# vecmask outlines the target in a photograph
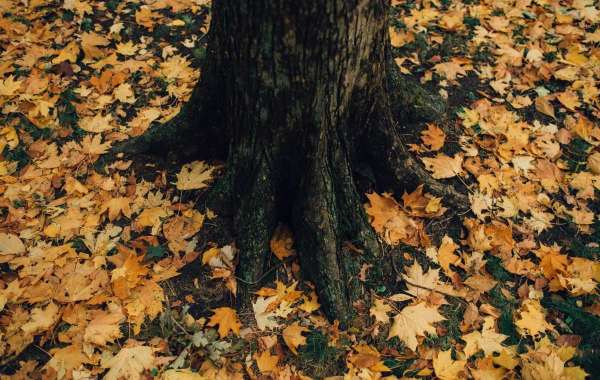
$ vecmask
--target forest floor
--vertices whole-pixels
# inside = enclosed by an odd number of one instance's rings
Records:
[[[600,378],[600,304],[597,297],[600,278],[600,201],[600,9],[590,0],[442,1],[394,1],[391,37],[400,70],[448,99],[448,113],[443,120],[418,126],[420,133],[409,137],[412,149],[432,176],[464,190],[470,198],[470,210],[461,213],[420,186],[403,194],[387,194],[385,189],[365,189],[365,207],[385,249],[384,263],[391,264],[393,275],[385,284],[375,281],[384,269],[364,264],[359,277],[374,301],[356,303],[358,318],[346,331],[325,319],[312,286],[301,278],[292,235],[282,224],[271,241],[271,268],[253,302],[253,311],[243,314],[235,311],[236,251],[229,220],[205,206],[206,191],[222,171],[220,163],[170,161],[162,157],[113,155],[109,148],[175,116],[199,79],[211,9],[205,0],[107,1],[77,0],[0,0],[0,287],[0,379],[238,379],[247,378],[300,379],[315,378],[348,379],[415,378],[464,379],[569,379]]]

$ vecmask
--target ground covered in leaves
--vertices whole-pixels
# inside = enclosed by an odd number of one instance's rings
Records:
[[[364,264],[359,277],[373,299],[355,305],[360,318],[344,332],[324,319],[313,287],[301,278],[290,231],[281,225],[272,240],[272,266],[249,314],[235,312],[236,248],[221,217],[204,205],[203,196],[222,168],[200,161],[172,165],[158,158],[114,156],[109,148],[175,116],[201,75],[198,66],[205,54],[204,36],[210,22],[210,5],[203,0],[49,1],[0,0],[0,266],[0,378],[31,379],[147,379],[335,378],[358,379],[402,378],[477,379],[579,379],[600,377],[600,306],[598,302],[600,235],[598,191],[600,187],[600,7],[591,0],[441,1],[395,1],[390,34],[397,62],[404,74],[413,76],[448,99],[449,108],[446,120],[421,126],[410,147],[433,176],[466,191],[471,208],[461,214],[421,186],[407,194],[389,194],[378,188],[365,194],[365,208],[382,241],[395,278],[387,286],[374,282],[382,269]]]

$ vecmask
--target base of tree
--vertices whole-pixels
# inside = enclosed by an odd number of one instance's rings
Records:
[[[258,161],[253,174],[239,187],[239,163],[244,158],[231,151],[228,142],[231,134],[221,126],[223,111],[208,97],[212,91],[197,90],[179,115],[166,124],[153,126],[143,135],[129,140],[116,147],[114,151],[132,154],[141,152],[172,155],[180,160],[213,159],[226,161],[226,172],[211,189],[208,199],[211,208],[230,209],[239,250],[238,276],[239,280],[238,298],[241,307],[249,307],[250,295],[259,288],[270,251],[269,242],[278,223],[284,221],[291,226],[303,273],[314,284],[324,311],[332,319],[338,319],[343,326],[353,317],[353,301],[366,298],[358,276],[363,263],[375,263],[382,258],[382,249],[363,209],[363,199],[357,188],[353,168],[357,167],[357,157],[374,172],[378,188],[391,189],[396,192],[411,190],[419,184],[425,184],[429,191],[440,196],[459,209],[468,207],[468,198],[450,185],[434,180],[408,150],[400,134],[410,129],[399,127],[397,120],[406,125],[443,118],[446,107],[442,98],[425,90],[416,80],[400,74],[392,60],[388,61],[386,91],[390,95],[382,98],[365,122],[369,132],[358,148],[344,136],[326,136],[317,142],[302,164],[302,174],[282,181],[289,173],[278,173],[266,160]]]

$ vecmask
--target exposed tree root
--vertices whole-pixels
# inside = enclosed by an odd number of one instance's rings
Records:
[[[441,119],[445,115],[447,107],[446,102],[442,97],[435,93],[428,90],[414,78],[402,74],[391,56],[386,59],[386,93],[389,99],[389,108],[395,119],[402,124],[435,121]]]
[[[403,192],[409,187],[415,187],[419,184],[424,184],[426,188],[434,194],[443,197],[446,204],[452,204],[453,208],[461,210],[467,210],[470,204],[467,196],[458,191],[451,183],[444,183],[433,178],[408,150],[390,114],[383,111],[369,130],[369,146],[374,147],[367,152],[370,156],[370,160],[377,174],[377,180],[379,184],[392,189],[396,192]]]
[[[307,158],[309,162],[299,187],[298,198],[295,202],[292,214],[294,231],[303,271],[315,285],[324,310],[329,317],[338,319],[343,326],[352,318],[352,306],[354,301],[361,298],[362,288],[357,276],[360,270],[360,258],[367,260],[375,256],[381,256],[378,243],[373,231],[368,222],[353,180],[346,151],[341,145],[342,138],[321,138],[313,154]]]
[[[258,289],[259,281],[265,269],[266,260],[270,252],[269,243],[277,222],[275,188],[272,181],[271,169],[263,159],[254,175],[247,177],[251,180],[245,184],[234,183],[234,189],[243,187],[243,193],[238,193],[236,203],[238,207],[234,217],[234,227],[236,234],[239,251],[238,276],[240,280],[238,288],[238,298],[240,302],[248,302],[250,293]]]

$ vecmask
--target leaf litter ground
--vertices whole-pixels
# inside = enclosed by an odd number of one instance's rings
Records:
[[[469,195],[470,211],[460,214],[421,186],[406,194],[389,194],[365,185],[365,208],[382,240],[391,269],[364,264],[359,277],[371,298],[355,305],[360,318],[344,332],[324,319],[314,288],[300,277],[292,233],[282,225],[271,241],[271,267],[262,289],[254,296],[252,311],[234,311],[236,251],[227,220],[205,206],[206,188],[221,171],[202,161],[179,163],[146,156],[112,156],[110,147],[176,115],[197,81],[210,17],[209,4],[201,0],[24,2],[0,0],[0,40],[4,49],[0,60],[0,152],[0,218],[0,350],[2,378],[114,379],[315,378],[340,375],[350,379],[410,378],[473,379],[579,379],[599,377],[600,325],[597,286],[600,277],[597,191],[600,187],[600,102],[600,10],[592,1],[395,1],[390,33],[398,66],[449,100],[446,120],[417,126],[420,133],[410,137],[410,146],[432,176],[451,183]]]

